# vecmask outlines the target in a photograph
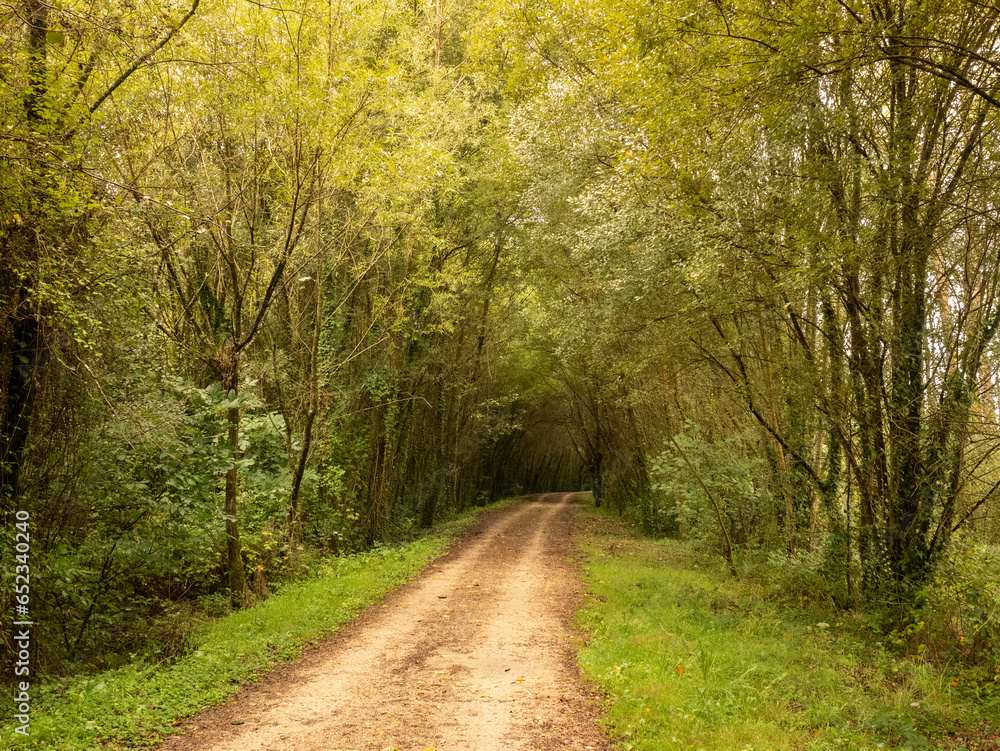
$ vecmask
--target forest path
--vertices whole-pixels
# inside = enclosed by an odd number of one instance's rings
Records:
[[[534,496],[508,509],[488,512],[453,545],[449,553],[428,566],[419,578],[393,593],[320,646],[258,683],[242,688],[235,703],[206,710],[186,723],[186,735],[172,737],[160,746],[161,751],[362,751],[369,749],[488,751],[609,751],[611,747],[595,725],[596,699],[580,682],[575,664],[576,638],[569,622],[583,594],[578,570],[568,561],[573,553],[574,493]]]

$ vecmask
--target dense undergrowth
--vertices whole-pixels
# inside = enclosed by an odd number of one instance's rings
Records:
[[[981,751],[1000,749],[1000,683],[990,655],[961,657],[973,634],[953,635],[938,610],[887,637],[873,616],[834,609],[828,602],[799,598],[793,605],[774,586],[750,575],[735,579],[726,573],[720,559],[705,560],[689,543],[640,537],[633,524],[593,511],[585,518],[583,544],[589,599],[578,620],[590,640],[580,657],[583,670],[608,696],[606,728],[624,749],[660,751],[799,749],[939,749]],[[934,585],[950,588],[948,563]]]
[[[364,553],[330,558],[316,566],[313,574],[301,582],[290,584],[259,605],[219,619],[204,619],[187,641],[185,652],[178,659],[156,663],[139,661],[97,674],[52,680],[33,695],[29,738],[16,735],[11,726],[0,727],[0,748],[40,748],[69,750],[131,748],[156,744],[179,721],[205,707],[222,702],[246,682],[256,680],[274,666],[298,656],[303,649],[353,618],[357,612],[415,576],[427,563],[440,555],[449,541],[476,516],[472,511],[439,528],[434,534],[399,546],[376,548]]]

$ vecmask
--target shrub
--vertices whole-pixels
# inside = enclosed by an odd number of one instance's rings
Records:
[[[772,551],[768,554],[763,573],[772,595],[784,598],[814,598],[818,593],[827,591],[829,586],[824,575],[824,566],[826,559],[826,551],[824,546],[818,545],[811,549],[800,549],[793,555],[786,552]]]
[[[763,530],[767,529],[764,519],[773,517],[774,513],[768,510],[776,502],[762,482],[763,461],[752,457],[754,453],[743,436],[737,435],[716,442],[703,437],[699,425],[688,422],[684,431],[673,438],[682,453],[669,441],[664,451],[652,460],[650,470],[653,499],[643,518],[647,528],[654,533],[708,542],[717,540],[720,533],[714,509],[705,491],[706,486],[717,503],[734,545],[757,544]]]
[[[1000,566],[1000,550],[967,537],[957,539],[939,562],[931,580],[918,594],[910,625],[900,636],[910,648],[937,662],[956,660],[972,667],[982,668],[984,679],[1000,683],[1000,579],[996,576]]]

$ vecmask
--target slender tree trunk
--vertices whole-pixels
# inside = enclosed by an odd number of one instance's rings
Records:
[[[251,594],[246,582],[242,554],[239,530],[237,501],[238,473],[236,462],[240,456],[239,445],[240,411],[239,407],[230,407],[227,411],[228,439],[233,451],[233,466],[226,472],[224,508],[227,540],[226,571],[231,598],[236,606],[243,606],[250,603]],[[239,385],[240,355],[228,344],[219,357],[222,387],[228,396],[237,394]]]
[[[303,431],[303,441],[297,464],[295,466],[292,481],[292,488],[290,496],[288,521],[289,525],[289,540],[298,539],[301,533],[300,524],[300,516],[298,502],[302,482],[310,453],[313,433],[313,425],[317,409],[311,408],[307,415]]]

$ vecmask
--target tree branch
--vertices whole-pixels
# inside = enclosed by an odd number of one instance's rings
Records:
[[[194,0],[190,9],[177,25],[172,28],[159,42],[142,55],[124,72],[110,86],[96,101],[89,109],[91,114],[95,112],[106,99],[110,96],[144,64],[169,42],[184,26],[197,10],[201,0]]]

